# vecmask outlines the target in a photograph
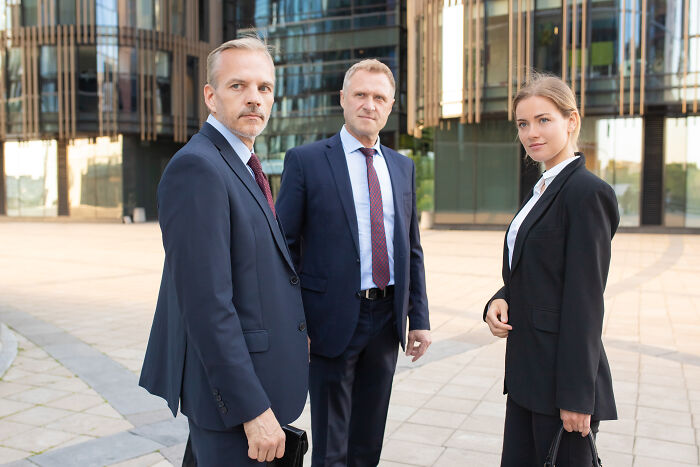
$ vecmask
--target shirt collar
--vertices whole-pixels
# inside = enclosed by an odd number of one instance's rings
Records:
[[[549,186],[556,176],[567,166],[581,156],[575,155],[575,156],[568,158],[561,162],[556,165],[550,169],[545,171],[535,185],[533,189],[535,194],[540,195],[542,194],[541,185],[543,179],[545,183],[545,187],[549,187]]]
[[[234,151],[246,166],[251,156],[251,150],[232,132],[212,115],[210,114],[207,119],[207,122],[223,135]]]
[[[346,155],[350,154],[364,147],[355,137],[350,134],[345,125],[343,125],[340,134],[341,141]],[[380,138],[377,136],[377,140],[372,148],[376,150],[377,155],[384,157],[381,150]]]

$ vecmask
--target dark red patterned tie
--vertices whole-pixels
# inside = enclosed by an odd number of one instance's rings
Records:
[[[375,284],[378,288],[383,289],[387,286],[390,278],[389,264],[384,225],[383,207],[382,196],[379,181],[373,165],[373,156],[376,150],[372,148],[359,148],[366,158],[367,172],[370,200],[371,239],[372,247],[372,277]]]
[[[251,153],[251,156],[248,162],[248,164],[253,171],[256,181],[264,195],[274,216],[275,212],[274,203],[272,198],[271,191],[268,181],[262,169],[260,161],[254,153]]]

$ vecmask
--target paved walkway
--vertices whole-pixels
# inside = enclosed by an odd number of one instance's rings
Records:
[[[0,380],[0,464],[16,466],[165,466],[180,463],[187,422],[172,418],[162,402],[135,386],[149,332],[163,260],[158,228],[154,223],[137,225],[1,222],[0,227],[0,320],[10,327],[18,339],[18,357]],[[598,443],[605,466],[698,466],[700,433],[700,236],[620,234],[613,241],[613,260],[606,299],[605,342],[612,368],[620,420],[602,424]],[[423,235],[434,344],[424,359],[413,365],[400,355],[381,466],[498,466],[505,401],[501,394],[504,342],[491,337],[481,319],[482,304],[500,286],[502,232],[425,231]],[[309,429],[308,407],[296,424]]]

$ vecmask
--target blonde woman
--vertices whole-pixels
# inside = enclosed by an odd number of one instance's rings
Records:
[[[584,155],[576,150],[581,121],[573,92],[563,81],[553,76],[536,75],[514,98],[514,108],[519,138],[530,159],[544,164],[545,171],[509,226],[504,245],[503,268],[504,285],[486,305],[483,317],[495,337],[507,338],[504,393],[508,393],[501,467],[543,465],[551,440],[563,423],[565,430],[556,466],[591,466],[591,453],[585,437],[591,431],[597,433],[599,421],[617,419],[610,370],[601,339],[604,307],[603,295],[609,269],[611,241],[619,222],[616,195],[611,187],[586,169]]]

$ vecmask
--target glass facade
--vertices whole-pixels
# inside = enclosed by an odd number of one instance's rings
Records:
[[[611,185],[615,191],[618,201],[621,226],[640,226],[641,182],[643,150],[642,128],[643,123],[641,118],[608,118],[588,117],[583,119],[583,125],[579,139],[579,150],[583,152],[586,157],[587,168]]]
[[[404,71],[400,60],[406,32],[401,22],[402,2],[365,0],[313,0],[302,2],[294,0],[281,0],[276,2],[244,0],[235,3],[235,21],[238,34],[251,33],[254,28],[276,48],[275,59],[276,69],[275,104],[268,128],[256,141],[256,153],[268,158],[263,168],[272,174],[280,174],[282,169],[281,160],[287,149],[331,136],[339,131],[343,123],[342,109],[339,104],[339,95],[345,71],[354,63],[365,58],[376,58],[388,65],[394,74],[397,83],[396,104],[381,138],[383,143],[397,147],[405,103]]]
[[[700,227],[700,150],[700,116],[680,118],[667,118],[665,122],[664,175],[664,225],[678,227]]]
[[[5,179],[7,210],[8,216],[39,217],[53,217],[58,215],[58,196],[57,155],[56,141],[31,141],[27,142],[4,142]]]
[[[76,139],[67,147],[68,185],[70,208],[71,216],[85,218],[108,218],[119,219],[122,215],[122,136],[115,138],[103,137],[92,140],[88,139]]]

